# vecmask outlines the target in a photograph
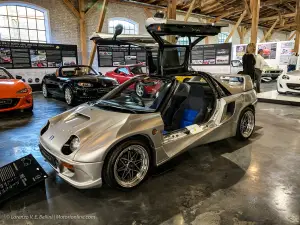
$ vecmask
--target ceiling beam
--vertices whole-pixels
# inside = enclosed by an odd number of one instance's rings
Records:
[[[71,0],[63,0],[63,1],[65,4],[72,12],[79,20],[80,18],[80,13],[78,11],[70,1]]]
[[[295,10],[294,6],[293,6],[289,3],[285,3],[284,6],[286,6],[291,12],[295,12]]]
[[[91,7],[89,7],[85,13],[85,16],[88,16],[92,10],[94,8],[98,5],[100,4],[100,0],[98,0],[92,4]]]
[[[144,12],[147,18],[149,18],[153,17],[153,15],[149,8],[144,8]]]
[[[264,42],[271,34],[273,30],[279,21],[279,17],[274,23],[272,26],[264,36],[260,42]]]
[[[291,41],[296,35],[296,31],[294,31],[292,35],[288,38],[288,41]]]
[[[239,19],[233,28],[228,36],[225,41],[225,43],[229,43],[228,42],[234,33],[235,31],[238,27],[247,13],[247,10],[244,10],[242,14],[241,14]]]
[[[192,2],[188,10],[186,15],[185,16],[184,21],[187,22],[194,8],[194,7],[196,0],[192,0]]]
[[[228,16],[234,13],[240,12],[244,9],[233,9],[235,10],[230,10],[226,12],[225,12],[221,15],[217,17],[214,19],[212,19],[213,23],[217,23],[218,22],[223,18]]]
[[[248,18],[251,19],[252,17],[251,11],[247,0],[244,0],[245,9],[247,10]]]
[[[109,0],[103,0],[98,22],[96,32],[101,32],[104,22],[107,9],[108,1]],[[88,65],[91,66],[92,66],[94,59],[96,51],[96,45],[97,44],[93,43],[92,51],[91,52]]]
[[[280,17],[276,15],[277,16],[273,16],[262,18],[260,18],[259,21],[262,22],[272,20],[278,20],[276,19]],[[294,16],[297,14],[294,13],[289,13],[291,14],[285,14],[281,16],[284,18],[296,17]]]
[[[283,4],[283,3],[291,1],[292,0],[268,0],[266,1],[261,3],[261,7],[270,6],[279,4]]]

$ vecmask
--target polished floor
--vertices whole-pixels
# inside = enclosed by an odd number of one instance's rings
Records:
[[[247,225],[300,224],[300,218],[300,111],[299,107],[275,105],[259,102],[257,110],[257,127],[252,139],[247,142],[241,142],[231,139],[196,148],[176,158],[166,165],[156,170],[151,178],[134,191],[126,193],[113,190],[105,186],[99,189],[87,190],[78,190],[70,186],[55,175],[52,170],[42,158],[38,149],[38,138],[40,129],[46,122],[48,118],[62,112],[68,108],[64,102],[57,100],[45,99],[40,94],[35,94],[34,114],[17,113],[0,115],[0,166],[4,165],[27,154],[32,153],[50,176],[44,183],[25,192],[7,201],[0,206],[0,224],[52,224],[142,225]],[[69,215],[90,216],[86,219],[80,218],[62,218]],[[62,216],[57,220],[53,220],[52,216]],[[41,219],[34,219],[36,215]]]

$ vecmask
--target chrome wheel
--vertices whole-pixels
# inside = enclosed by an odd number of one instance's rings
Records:
[[[143,97],[144,93],[144,88],[142,84],[141,83],[137,83],[139,84],[136,84],[136,93],[139,97]]]
[[[147,150],[143,146],[139,145],[131,145],[123,150],[119,155],[116,160],[114,164],[114,177],[117,183],[122,187],[128,188],[133,187],[139,184],[145,177],[149,169],[149,156]]]
[[[252,111],[250,110],[248,111],[246,111],[242,117],[240,124],[240,132],[243,137],[246,138],[250,137],[254,129],[255,125],[255,117]]]
[[[42,88],[42,92],[44,97],[48,97],[48,92],[47,88],[45,84],[43,84]]]
[[[69,104],[70,105],[72,103],[73,97],[71,89],[67,87],[65,90],[65,99],[68,105]]]

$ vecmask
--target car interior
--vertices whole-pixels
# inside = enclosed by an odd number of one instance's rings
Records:
[[[169,106],[167,110],[163,116],[163,120],[165,125],[165,131],[168,132],[178,130],[194,124],[202,124],[208,121],[212,115],[213,109],[215,105],[216,99],[213,91],[209,84],[203,79],[197,79],[195,80],[191,79],[191,81],[184,83],[179,83],[179,84],[173,96],[170,100]]]

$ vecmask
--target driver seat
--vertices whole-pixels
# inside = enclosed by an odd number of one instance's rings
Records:
[[[205,100],[205,94],[204,89],[201,85],[194,83],[189,83],[190,87],[190,92],[188,96],[183,102],[180,106],[180,107],[175,113],[173,117],[172,130],[181,129],[179,128],[184,128],[193,124],[198,124],[204,121],[205,119],[207,108],[207,104]]]

